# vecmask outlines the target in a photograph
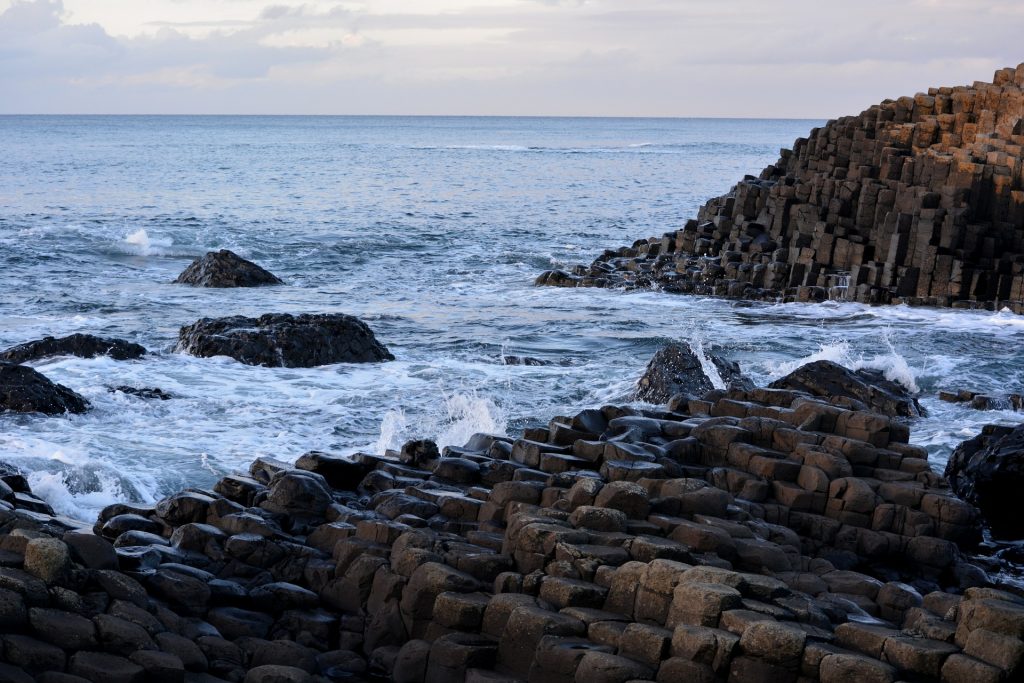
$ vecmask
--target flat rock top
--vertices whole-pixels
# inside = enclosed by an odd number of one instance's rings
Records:
[[[174,283],[213,288],[248,287],[284,284],[282,280],[258,265],[226,249],[215,252],[209,252],[204,256],[196,260],[190,265],[175,279]]]

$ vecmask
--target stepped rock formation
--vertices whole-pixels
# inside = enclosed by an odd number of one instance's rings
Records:
[[[210,490],[186,489],[151,506],[118,504],[103,509],[94,527],[61,517],[29,492],[24,477],[0,470],[0,681],[326,683],[330,681],[606,683],[687,681],[776,682],[925,681],[976,683],[1018,680],[1024,671],[1024,598],[990,586],[986,574],[958,549],[978,536],[977,510],[954,496],[900,420],[790,389],[733,387],[660,411],[607,406],[556,419],[517,438],[483,435],[439,454],[430,442],[411,442],[401,453],[357,454],[351,460],[312,451],[290,465],[264,456],[244,474],[224,476]]]
[[[815,301],[833,297],[872,303],[900,302],[942,306],[1024,309],[1024,65],[997,71],[992,83],[976,82],[973,86],[932,88],[928,93],[886,101],[859,114],[831,121],[798,141],[758,177],[747,176],[726,195],[709,200],[683,229],[606,252],[589,267],[578,266],[572,273],[549,271],[538,277],[538,285],[660,287],[670,291],[755,299]]]

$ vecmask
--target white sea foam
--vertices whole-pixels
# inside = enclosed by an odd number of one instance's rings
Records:
[[[130,233],[125,236],[123,242],[129,252],[144,256],[159,255],[165,255],[167,251],[173,244],[173,239],[168,237],[151,237],[145,229],[139,229]]]
[[[913,394],[920,393],[920,388],[917,382],[918,371],[910,366],[906,358],[897,351],[888,332],[883,332],[880,340],[887,352],[867,356],[861,353],[855,353],[849,341],[838,339],[820,345],[818,350],[804,357],[790,361],[779,363],[769,370],[773,378],[784,376],[809,363],[820,361],[831,361],[852,370],[869,369],[880,371],[886,379],[900,384]]]

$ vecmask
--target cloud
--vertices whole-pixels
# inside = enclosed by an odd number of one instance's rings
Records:
[[[788,116],[825,117],[856,112],[884,98],[991,77],[992,70],[1021,60],[1015,49],[1024,25],[1024,9],[1016,3],[957,0],[862,0],[855,5],[801,0],[776,3],[746,0],[420,0],[415,3],[386,0],[337,2],[333,0],[158,0],[129,8],[150,8],[130,27],[124,18],[75,1],[71,12],[58,0],[14,0],[0,16],[0,112],[241,113],[345,113]]]

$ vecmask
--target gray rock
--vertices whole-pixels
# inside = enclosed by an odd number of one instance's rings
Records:
[[[251,287],[284,284],[282,280],[258,265],[226,249],[215,252],[209,252],[189,265],[174,281],[173,283],[214,288]]]

